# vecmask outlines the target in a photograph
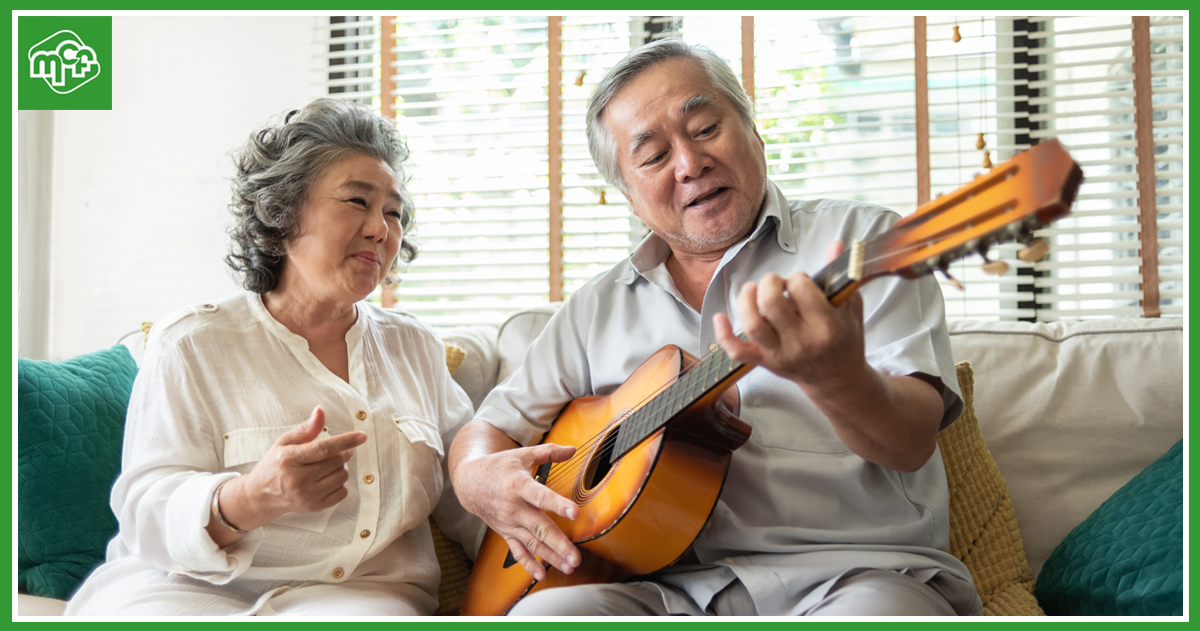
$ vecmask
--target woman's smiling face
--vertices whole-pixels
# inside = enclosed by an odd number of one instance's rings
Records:
[[[402,200],[394,171],[386,162],[363,154],[352,153],[334,162],[317,178],[300,210],[296,234],[289,239],[281,276],[287,278],[287,285],[300,289],[311,298],[342,303],[353,303],[366,297],[383,281],[398,253],[402,236]]]

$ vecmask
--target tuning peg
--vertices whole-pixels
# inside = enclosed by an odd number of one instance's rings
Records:
[[[586,70],[580,72],[580,73],[574,81],[574,85],[578,87],[582,87],[586,74]]]
[[[598,205],[607,205],[605,190],[601,189],[599,194],[599,198]]]
[[[975,144],[975,148],[981,150],[986,147],[986,142],[984,138],[984,133],[981,132],[977,134],[977,139]]]
[[[1050,250],[1050,246],[1047,240],[1043,238],[1037,238],[1030,242],[1026,247],[1019,250],[1017,255],[1020,260],[1029,263],[1033,263],[1040,260],[1046,256]]]
[[[990,151],[984,151],[983,159],[981,164],[982,168],[988,169],[992,168],[993,164],[990,158]]]
[[[953,286],[960,291],[964,291],[965,287],[962,283],[953,277],[945,268],[939,270],[940,272],[949,283]]]
[[[961,41],[962,37],[960,33],[959,26],[955,25],[953,28],[953,33],[951,38],[953,42],[957,43],[957,42]]]
[[[1009,265],[1005,262],[1001,260],[986,260],[984,264],[981,266],[983,271],[989,275],[1000,276],[1006,274],[1009,270]]]

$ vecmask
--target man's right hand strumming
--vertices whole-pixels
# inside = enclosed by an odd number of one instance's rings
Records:
[[[478,419],[463,427],[450,450],[450,471],[453,487],[462,506],[479,517],[506,541],[514,558],[538,581],[545,579],[545,569],[538,558],[569,574],[581,563],[581,553],[545,512],[552,512],[568,519],[576,519],[579,510],[573,502],[536,481],[530,471],[547,462],[565,462],[576,452],[574,447],[551,444],[523,447],[486,421]]]

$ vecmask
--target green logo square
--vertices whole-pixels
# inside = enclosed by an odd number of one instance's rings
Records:
[[[112,20],[111,16],[18,16],[17,72],[18,106],[19,110],[112,110]]]

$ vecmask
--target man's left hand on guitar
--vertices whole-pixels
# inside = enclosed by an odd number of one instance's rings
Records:
[[[737,313],[748,341],[743,340],[733,333],[731,321],[724,313],[713,316],[717,340],[732,359],[765,368],[800,385],[809,396],[832,389],[856,388],[864,371],[870,368],[865,359],[862,319],[862,299],[856,292],[843,304],[835,307],[805,273],[793,273],[785,279],[771,272],[757,282],[747,282],[738,294]],[[841,253],[842,243],[837,241],[830,244],[826,257],[831,260]]]
[[[865,460],[901,471],[916,471],[932,456],[942,410],[941,396],[931,385],[915,377],[881,375],[865,361],[862,297],[856,292],[836,307],[805,273],[792,273],[786,280],[773,273],[763,277],[758,283],[746,282],[738,296],[737,314],[749,341],[737,337],[726,314],[714,315],[714,327],[717,340],[732,359],[762,367],[797,384],[829,419],[842,441]],[[831,243],[826,257],[831,260],[841,253],[842,243]]]

